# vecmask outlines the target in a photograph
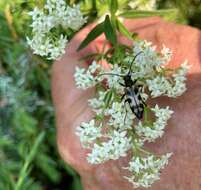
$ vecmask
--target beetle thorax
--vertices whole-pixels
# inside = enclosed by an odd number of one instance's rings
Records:
[[[133,82],[131,78],[131,75],[126,75],[126,77],[125,75],[123,79],[124,79],[125,86],[127,87],[131,87],[133,84]]]

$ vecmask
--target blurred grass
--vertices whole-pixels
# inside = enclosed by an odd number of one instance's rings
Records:
[[[158,0],[158,8],[177,8],[179,14],[176,20],[177,22],[193,26],[201,29],[201,0],[164,0]]]
[[[30,34],[30,29],[28,26],[30,21],[27,15],[27,11],[31,10],[34,6],[43,3],[39,0],[36,1],[32,0],[28,1],[20,0],[1,0],[0,3],[0,190],[62,190],[66,189],[73,190],[82,190],[79,176],[71,167],[63,163],[57,152],[55,140],[54,111],[52,105],[50,93],[50,69],[52,63],[32,54],[26,43],[25,36]],[[157,2],[158,8],[179,8],[179,14],[176,20],[178,22],[191,25],[196,27],[201,28],[201,0],[162,0]],[[89,0],[85,0],[83,4],[92,17],[95,15],[90,6]],[[69,1],[72,3],[75,1]]]
[[[71,167],[63,163],[58,154],[56,149],[55,138],[54,113],[51,101],[50,90],[50,74],[51,62],[47,62],[32,54],[27,46],[25,38],[30,32],[29,23],[29,19],[27,15],[27,11],[32,9],[37,2],[33,1],[28,3],[20,0],[9,1],[5,0],[1,0],[0,3],[0,190],[21,190],[34,189],[32,190],[49,189],[59,190],[66,189],[78,190],[82,189],[78,175],[73,171]]]

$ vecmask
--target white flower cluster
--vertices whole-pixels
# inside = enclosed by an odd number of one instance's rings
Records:
[[[117,65],[113,65],[109,75],[105,74],[104,76],[104,71],[103,67],[102,67],[94,61],[93,61],[91,65],[86,69],[78,67],[77,66],[75,72],[74,76],[76,84],[77,87],[84,90],[85,89],[95,86],[96,84],[106,78],[108,86],[110,89],[113,88],[122,93],[123,91],[123,87],[118,83],[121,82],[122,82],[122,78],[121,78],[118,76],[112,75],[115,74],[119,75],[123,72],[121,68]],[[98,70],[99,72],[99,76],[96,76],[95,74]]]
[[[70,28],[74,30],[78,30],[86,21],[86,17],[85,19],[80,11],[80,9],[79,5],[74,5],[73,7],[67,6],[65,1],[63,0],[47,0],[47,2],[45,6],[43,7],[48,11],[50,18],[53,17],[54,21],[54,25],[61,25],[64,29]]]
[[[100,91],[98,92],[98,96],[97,98],[93,98],[88,100],[89,104],[89,105],[97,115],[100,114],[104,113],[103,112],[103,109],[105,105],[105,103],[104,99],[108,91]]]
[[[184,62],[181,66],[172,76],[170,79],[165,76],[156,76],[156,77],[152,79],[146,80],[146,82],[150,91],[151,91],[151,96],[153,97],[157,97],[163,95],[170,97],[176,97],[182,95],[186,90],[186,83],[185,85],[186,78],[185,76],[187,72],[190,67]]]
[[[167,124],[168,119],[170,119],[171,115],[172,113],[173,115],[173,111],[168,108],[170,107],[163,108],[159,108],[157,104],[154,109],[153,107],[151,110],[155,113],[156,118],[157,118],[155,122],[154,122],[149,125],[145,123],[144,125],[141,121],[140,121],[136,127],[135,126],[136,132],[143,140],[144,141],[152,142],[156,140],[158,138],[162,137],[162,136],[164,133],[164,129]]]
[[[123,72],[124,74],[124,72],[121,67],[120,67],[116,64],[114,65],[113,65],[111,70],[110,73],[111,74],[117,74],[115,75],[105,75],[106,80],[107,78],[108,87],[110,88],[114,88],[119,92],[123,92],[123,88],[120,84],[120,82],[123,82],[121,77],[117,76],[118,75],[122,75]]]
[[[78,30],[86,21],[86,18],[83,17],[81,11],[80,13],[79,5],[74,5],[73,7],[69,7],[64,0],[47,0],[46,5],[45,3],[44,9],[41,10],[37,8],[33,8],[35,9],[29,13],[33,20],[31,25],[32,29],[33,39],[27,38],[27,42],[33,50],[33,53],[38,55],[45,56],[49,59],[58,59],[61,55],[65,53],[65,48],[67,41],[67,37],[62,34],[59,36],[55,34],[52,30],[60,26],[64,29],[70,28],[74,30]]]
[[[110,140],[105,142],[99,143],[101,144],[95,143],[91,153],[89,153],[87,159],[89,163],[94,164],[99,164],[104,162],[110,160],[110,159],[115,160],[119,158],[127,155],[127,151],[131,148],[131,138],[128,138],[127,135],[126,131],[120,132],[116,130],[114,130],[112,134],[109,137]]]
[[[36,35],[35,33],[32,39],[27,38],[27,42],[28,44],[32,49],[34,54],[37,54],[41,56],[46,56],[47,58],[48,59],[53,60],[58,59],[61,55],[65,53],[65,48],[67,41],[67,37],[62,35],[57,39],[56,40],[46,34],[41,33],[37,33]]]
[[[163,47],[160,54],[156,51],[156,46],[152,46],[152,43],[145,40],[143,41],[135,41],[133,49],[134,55],[138,55],[135,60],[132,70],[135,72],[135,76],[140,77],[153,77],[153,74],[155,74],[156,69],[168,62],[171,58],[172,53],[171,53],[169,49],[164,46]],[[132,60],[132,57],[129,59]]]
[[[105,110],[105,114],[106,116],[110,116],[108,123],[109,126],[113,126],[121,131],[123,130],[132,129],[133,120],[135,117],[134,115],[128,106],[128,104],[125,104],[121,102],[113,102],[110,108],[109,108]]]
[[[96,115],[89,123],[83,123],[77,129],[77,134],[80,138],[82,144],[90,150],[90,152],[87,157],[88,162],[92,164],[98,164],[103,163],[109,160],[115,160],[126,155],[130,149],[133,153],[133,158],[127,168],[134,175],[125,177],[129,181],[136,187],[149,187],[155,180],[159,179],[160,171],[167,163],[171,154],[164,155],[159,158],[143,149],[144,142],[152,142],[161,137],[164,133],[164,129],[173,112],[169,107],[161,108],[157,105],[151,108],[144,104],[148,97],[156,97],[160,95],[165,95],[171,97],[175,97],[180,95],[186,90],[185,83],[186,78],[185,76],[189,67],[186,63],[181,65],[176,71],[165,68],[164,64],[170,60],[172,54],[170,50],[164,46],[158,54],[152,44],[146,41],[139,41],[134,43],[133,51],[134,57],[129,55],[123,61],[123,67],[116,64],[112,65],[110,71],[104,71],[103,67],[94,61],[87,69],[77,67],[74,75],[76,84],[78,88],[84,89],[97,86],[97,92],[96,96],[88,101],[90,106]],[[144,116],[142,120],[137,120],[131,109],[131,100],[126,102],[124,98],[130,96],[124,93],[131,93],[134,97],[133,101],[135,101],[139,94],[141,98],[137,101],[141,101],[141,105],[144,105]],[[125,76],[130,72],[132,80],[137,82],[132,86],[125,87]],[[149,112],[152,112],[155,116],[155,120],[152,121]],[[149,156],[145,158],[147,152]],[[137,89],[141,86],[142,90]],[[133,58],[137,55],[134,61]]]
[[[87,89],[87,88],[95,86],[102,78],[100,77],[95,77],[95,72],[99,69],[101,69],[101,66],[94,61],[93,61],[91,65],[87,69],[76,67],[75,70],[74,79],[75,77],[76,86],[81,89]]]
[[[145,158],[137,157],[133,157],[131,161],[129,163],[129,167],[125,169],[127,169],[134,174],[130,177],[125,177],[127,180],[133,184],[134,188],[143,187],[147,188],[151,186],[156,180],[160,179],[160,170],[164,168],[168,163],[168,159],[171,157],[172,153],[168,153],[165,155],[163,155],[159,158],[156,157],[152,155]]]
[[[77,128],[77,132],[76,133],[80,138],[81,144],[82,142],[83,147],[88,148],[89,148],[91,143],[102,136],[101,131],[101,126],[96,126],[95,124],[95,120],[92,120],[88,123],[82,122],[80,126]]]

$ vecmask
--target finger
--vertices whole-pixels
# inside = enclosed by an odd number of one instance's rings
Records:
[[[60,154],[64,160],[72,165],[75,169],[81,173],[83,170],[88,172],[92,169],[86,161],[86,151],[81,148],[80,142],[78,138],[75,134],[75,130],[77,126],[79,126],[81,122],[90,120],[92,116],[91,110],[88,109],[87,101],[93,93],[93,89],[91,89],[84,91],[77,89],[75,84],[74,77],[75,69],[76,65],[83,66],[87,65],[83,62],[79,62],[79,53],[76,52],[77,46],[77,37],[71,41],[71,42],[67,48],[66,53],[62,58],[54,63],[52,69],[52,96],[56,114],[57,135],[57,139],[58,149]],[[87,32],[88,28],[81,31],[78,35],[78,37],[83,35]]]
[[[93,89],[85,91],[84,91],[77,89],[75,83],[73,75],[74,75],[76,66],[87,67],[87,65],[85,61],[79,61],[80,58],[89,54],[99,51],[102,47],[105,40],[105,37],[102,35],[100,36],[91,43],[85,48],[81,51],[78,52],[77,49],[80,44],[85,38],[95,25],[96,24],[91,24],[83,29],[74,36],[74,37],[67,46],[65,55],[59,60],[57,61],[53,64],[52,73],[52,95],[54,104],[56,108],[56,113],[62,113],[57,115],[64,115],[63,110],[67,111],[68,107],[72,109],[73,104],[77,108],[80,103],[82,102],[86,102],[93,90]]]
[[[74,79],[75,67],[78,66],[86,67],[88,65],[83,61],[79,61],[80,57],[81,59],[81,54],[84,54],[92,51],[90,46],[86,49],[81,52],[81,53],[76,51],[80,43],[91,29],[94,26],[90,25],[89,26],[85,28],[75,35],[75,36],[67,46],[66,48],[66,52],[62,57],[62,58],[54,63],[52,69],[52,95],[54,104],[56,108],[56,111],[67,109],[67,107],[71,108],[71,104],[73,104],[79,101],[80,96],[82,95],[83,91],[77,89],[75,83]]]

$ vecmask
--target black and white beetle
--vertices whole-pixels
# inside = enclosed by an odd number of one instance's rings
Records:
[[[136,117],[140,120],[143,118],[144,108],[146,105],[141,96],[142,89],[142,85],[136,85],[137,80],[135,80],[133,81],[131,77],[132,75],[131,69],[134,62],[137,56],[143,52],[138,52],[140,53],[136,54],[131,63],[130,66],[128,73],[126,75],[122,75],[111,73],[104,73],[99,75],[113,75],[123,77],[124,84],[120,83],[118,83],[124,87],[124,93],[121,98],[122,102],[124,99],[124,103],[128,103],[132,112],[134,113]],[[127,110],[126,113],[127,115]],[[125,117],[126,119],[126,116]],[[125,119],[124,120],[125,122]]]

